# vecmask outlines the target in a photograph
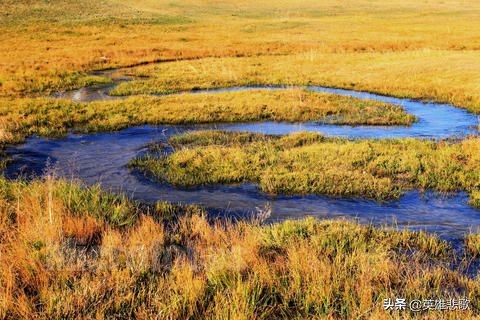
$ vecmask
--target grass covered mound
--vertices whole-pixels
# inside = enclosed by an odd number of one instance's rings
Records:
[[[109,130],[117,130],[124,127],[145,124],[192,124],[226,122],[269,121],[287,121],[291,122],[318,121],[334,124],[367,125],[409,125],[417,119],[413,116],[406,113],[402,107],[391,104],[325,93],[317,93],[299,89],[275,90],[277,91],[253,90],[207,94],[186,94],[156,97],[139,96],[122,100],[81,103],[50,98],[0,100],[0,141],[5,143],[18,141],[29,135],[59,136],[73,129],[90,132]]]
[[[28,183],[0,181],[0,317],[15,318],[212,318],[250,319],[255,318],[303,318],[307,317],[366,318],[405,318],[425,315],[383,311],[383,299],[401,297],[408,299],[467,298],[472,301],[471,310],[461,314],[466,317],[477,314],[480,289],[478,280],[465,277],[458,271],[447,267],[454,257],[448,244],[430,235],[405,231],[391,231],[344,221],[320,221],[308,219],[264,226],[254,221],[232,222],[211,220],[202,209],[194,206],[180,206],[162,202],[148,207],[122,197],[104,193],[97,187],[85,188],[75,183],[46,178]],[[455,313],[428,313],[432,319],[459,316]]]
[[[147,155],[132,161],[131,166],[136,167],[152,175],[156,178],[180,186],[189,186],[220,183],[236,183],[251,182],[258,183],[263,191],[275,194],[323,194],[335,196],[358,196],[381,200],[397,198],[406,190],[416,188],[423,190],[431,189],[442,192],[452,192],[462,190],[470,192],[472,205],[478,205],[478,193],[480,189],[480,142],[478,138],[470,138],[457,143],[444,141],[438,142],[409,139],[389,140],[351,140],[332,138],[325,138],[315,133],[299,133],[282,136],[268,136],[212,131],[200,131],[172,138],[171,142],[176,151],[166,156]]]

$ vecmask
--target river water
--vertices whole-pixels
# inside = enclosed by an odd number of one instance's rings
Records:
[[[427,231],[459,245],[465,233],[480,226],[480,210],[468,206],[468,197],[464,192],[445,197],[431,192],[423,193],[412,191],[406,193],[400,200],[383,203],[357,198],[334,198],[322,196],[272,196],[261,192],[253,184],[233,185],[216,185],[185,189],[175,188],[169,185],[154,182],[127,167],[130,160],[146,152],[146,146],[152,142],[167,141],[170,136],[193,130],[212,129],[254,132],[268,134],[286,134],[298,131],[316,131],[328,136],[340,136],[354,139],[369,138],[412,138],[431,139],[452,138],[461,139],[469,135],[478,135],[478,121],[477,116],[451,105],[382,96],[375,94],[313,86],[308,86],[308,90],[333,93],[397,104],[402,106],[407,112],[416,115],[419,121],[408,127],[397,126],[389,127],[367,126],[339,126],[312,122],[306,123],[281,123],[269,122],[190,126],[139,126],[115,132],[82,135],[73,133],[62,139],[31,137],[24,144],[8,148],[7,153],[14,161],[4,170],[8,178],[40,176],[47,171],[54,171],[57,176],[80,179],[87,185],[99,183],[106,189],[116,192],[123,192],[135,199],[147,202],[162,200],[184,203],[195,203],[203,205],[213,212],[225,215],[242,217],[267,206],[271,207],[270,222],[313,216],[320,218],[332,218],[343,217],[356,219],[361,222]],[[88,101],[120,98],[108,96],[108,91],[117,84],[128,79],[117,80],[113,85],[85,88],[57,95],[63,98],[70,98],[77,101]],[[254,89],[277,90],[285,87],[240,87],[195,91],[200,94]]]

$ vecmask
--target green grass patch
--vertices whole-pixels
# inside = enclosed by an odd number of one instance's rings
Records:
[[[292,122],[317,121],[335,124],[400,125],[409,125],[416,120],[414,116],[407,114],[400,106],[372,101],[358,99],[332,94],[316,93],[298,89],[288,89],[276,91],[266,91],[258,90],[209,94],[187,94],[158,97],[133,97],[123,100],[82,103],[50,98],[24,99],[0,99],[0,123],[3,131],[0,141],[7,142],[15,142],[28,135],[59,136],[73,129],[86,132],[116,130],[130,126],[144,124],[189,124],[264,121],[285,121]],[[85,84],[106,83],[103,77],[83,77],[72,81],[76,83],[81,82]]]
[[[172,143],[176,149],[174,153],[164,157],[149,155],[132,161],[131,165],[151,174],[158,179],[180,186],[188,186],[221,183],[238,183],[251,182],[258,183],[263,191],[275,194],[323,194],[335,196],[358,196],[381,200],[397,198],[406,190],[417,188],[423,190],[434,190],[445,193],[465,190],[472,194],[472,205],[478,205],[477,197],[480,186],[480,157],[478,138],[471,138],[458,143],[422,141],[412,139],[392,140],[363,140],[355,141],[333,138],[325,138],[315,133],[298,133],[280,137],[276,136],[253,136],[248,134],[203,131],[172,138]]]

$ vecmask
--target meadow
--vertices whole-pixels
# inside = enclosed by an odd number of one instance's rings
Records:
[[[265,85],[319,85],[448,103],[480,114],[480,2],[472,0],[345,0],[209,1],[134,0],[60,0],[56,1],[0,0],[0,150],[34,135],[57,138],[74,131],[85,133],[116,130],[142,124],[195,124],[264,121],[304,122],[309,121],[356,125],[409,125],[418,120],[396,105],[305,91],[299,88],[271,91],[204,93],[152,96],[201,89]],[[477,263],[480,252],[480,234],[474,229],[465,238],[463,252],[453,250],[452,245],[429,233],[399,230],[394,226],[361,225],[352,221],[307,219],[268,224],[260,217],[240,221],[214,218],[205,207],[161,202],[146,204],[75,181],[49,176],[28,181],[0,179],[0,319],[92,319],[158,318],[163,319],[407,319],[411,318],[450,319],[479,317],[480,282],[476,271],[467,273],[468,265]],[[166,154],[165,145],[153,144],[147,155],[131,160],[130,166],[181,188],[198,185],[253,182],[270,194],[323,194],[339,197],[363,197],[383,201],[397,198],[408,189],[469,192],[471,206],[480,207],[480,139],[428,141],[410,139],[388,140],[349,140],[305,133],[282,136],[204,131],[172,137],[169,142],[175,152]],[[398,297],[413,299],[469,298],[472,309],[462,312],[385,312],[382,300]],[[120,99],[85,103],[55,98],[51,94],[88,86],[109,84],[113,80],[94,71],[118,68],[132,78],[110,92]],[[9,161],[1,155],[2,167]]]
[[[128,72],[143,78],[121,84],[112,91],[112,95],[127,95],[147,93],[156,93],[248,85],[315,85],[348,89],[378,93],[393,96],[448,103],[465,108],[474,113],[480,113],[480,97],[478,90],[480,83],[480,69],[476,65],[480,55],[475,51],[460,52],[454,51],[438,50],[426,53],[422,51],[385,53],[372,52],[362,53],[336,53],[308,52],[291,55],[232,58],[210,58],[191,61],[182,61],[136,67]]]
[[[348,221],[321,221],[309,219],[262,226],[261,220],[241,221],[217,220],[209,217],[201,207],[168,204],[163,202],[148,206],[133,202],[124,197],[106,193],[97,187],[86,188],[75,182],[47,178],[29,183],[1,180],[0,211],[0,318],[151,318],[174,319],[199,318],[223,319],[281,318],[290,319],[315,318],[416,318],[418,313],[383,311],[383,299],[401,296],[408,299],[465,298],[471,299],[471,311],[463,311],[461,316],[468,317],[477,314],[480,291],[479,282],[462,274],[461,268],[451,269],[450,261],[458,259],[449,244],[431,235],[364,226]],[[456,319],[458,312],[429,312],[431,318]]]
[[[475,1],[401,1],[332,0],[320,1],[281,1],[263,3],[247,0],[234,2],[214,1],[203,2],[192,0],[179,2],[162,1],[81,1],[64,0],[55,2],[2,0],[0,31],[0,95],[8,96],[43,95],[55,91],[82,86],[86,83],[105,80],[89,77],[87,72],[92,70],[141,64],[149,62],[196,59],[215,57],[219,59],[202,61],[183,61],[159,66],[161,72],[156,77],[167,77],[169,81],[181,81],[186,71],[210,81],[212,77],[231,76],[240,83],[245,72],[257,71],[257,78],[287,84],[311,81],[317,84],[373,91],[395,95],[446,101],[478,111],[479,61],[480,39],[476,31],[480,26],[480,5]],[[145,90],[143,84],[132,84],[121,92]],[[163,90],[149,85],[148,91]],[[234,57],[251,57],[243,60]],[[164,69],[174,68],[165,74]]]
[[[279,121],[296,122],[313,121],[334,124],[365,125],[409,125],[416,121],[415,117],[406,113],[401,106],[331,94],[310,92],[302,89],[284,89],[286,90],[270,91],[255,90],[209,94],[186,94],[167,96],[137,96],[122,100],[100,101],[85,103],[74,102],[65,99],[45,98],[0,99],[0,127],[1,131],[0,144],[21,142],[27,136],[35,135],[59,137],[72,130],[84,132],[92,132],[117,130],[130,126],[146,124],[195,124],[264,121]]]

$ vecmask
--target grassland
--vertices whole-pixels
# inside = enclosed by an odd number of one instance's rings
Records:
[[[459,143],[423,141],[411,139],[397,140],[358,140],[352,141],[333,138],[326,138],[314,133],[298,133],[280,137],[264,136],[213,131],[202,131],[171,139],[176,151],[172,154],[158,157],[153,153],[131,161],[131,165],[154,176],[159,180],[164,181],[180,186],[188,186],[221,183],[236,183],[251,182],[258,183],[263,191],[275,194],[308,194],[312,193],[336,196],[358,196],[382,200],[398,198],[403,191],[413,188],[424,190],[431,189],[443,192],[450,192],[464,190],[472,193],[472,205],[478,204],[478,193],[480,186],[480,144],[477,138],[467,139]]]
[[[469,233],[465,238],[465,246],[467,251],[471,254],[478,257],[479,254],[480,256],[480,233]]]
[[[121,100],[79,103],[51,98],[42,98],[6,99],[0,100],[0,124],[2,131],[0,142],[4,144],[18,142],[31,135],[54,136],[64,135],[70,130],[89,132],[116,130],[130,126],[144,124],[191,124],[260,121],[287,121],[292,122],[317,121],[334,124],[401,125],[409,125],[416,120],[414,116],[408,114],[399,106],[373,101],[363,100],[331,94],[309,92],[301,89],[286,89],[272,92],[259,90],[210,94],[184,94],[172,96],[156,97],[139,96]]]
[[[213,58],[190,61],[181,61],[155,65],[141,66],[133,69],[129,72],[144,78],[124,83],[111,92],[116,95],[126,95],[144,93],[160,93],[205,88],[227,87],[242,85],[319,85],[373,92],[388,95],[449,103],[465,108],[476,113],[480,113],[480,97],[478,89],[480,84],[480,69],[474,65],[480,56],[477,52],[462,52],[436,51],[429,54],[417,51],[412,58],[412,53],[353,53],[339,54],[313,52],[284,56],[267,56],[236,58]]]
[[[87,0],[30,1],[0,0],[0,147],[19,142],[31,135],[60,136],[71,130],[87,132],[114,130],[138,124],[183,124],[264,120],[283,121],[326,121],[353,124],[409,124],[415,119],[396,106],[304,91],[297,89],[272,92],[244,92],[156,97],[138,96],[116,101],[80,103],[46,97],[54,92],[112,81],[107,77],[90,74],[94,70],[131,66],[125,72],[138,77],[111,92],[119,96],[247,85],[321,85],[376,92],[389,95],[447,102],[480,114],[480,2],[472,0],[419,1],[415,0],[301,0],[255,1]],[[319,221],[310,219],[266,225],[257,220],[236,222],[212,220],[202,208],[165,203],[147,205],[91,187],[48,177],[43,180],[10,182],[0,177],[0,319],[58,318],[273,319],[327,318],[332,319],[403,319],[414,318],[451,319],[479,317],[480,285],[478,276],[467,277],[457,263],[459,259],[447,243],[427,234],[363,226],[347,221]],[[480,143],[476,137],[461,142],[400,140],[382,141],[351,141],[304,133],[280,137],[207,131],[171,138],[175,153],[161,158],[162,146],[153,146],[149,157],[134,160],[131,165],[181,187],[201,184],[254,182],[269,193],[318,193],[339,196],[362,196],[381,200],[398,197],[403,191],[412,188],[469,192],[471,204],[480,208]],[[411,299],[444,299],[466,297],[472,301],[470,312],[415,313],[384,312],[382,299],[400,297]],[[475,232],[465,238],[466,252],[478,257],[480,237]]]
[[[58,90],[81,86],[87,82],[105,80],[86,77],[89,70],[132,65],[146,62],[214,57],[219,59],[203,61],[182,61],[160,67],[168,70],[169,79],[180,81],[186,72],[202,75],[206,79],[189,85],[197,86],[218,76],[222,80],[222,72],[234,78],[233,82],[242,83],[240,70],[248,70],[251,79],[265,83],[312,83],[380,92],[393,95],[432,99],[451,102],[478,112],[479,60],[480,40],[476,31],[480,26],[480,4],[476,1],[464,1],[450,0],[441,2],[395,1],[280,1],[264,3],[248,0],[238,2],[202,1],[188,0],[180,3],[167,1],[72,1],[40,2],[3,0],[0,27],[0,89],[3,96],[41,95]],[[119,92],[163,90],[158,80],[127,85]],[[155,73],[156,78],[162,78],[162,73]],[[147,68],[139,72],[149,73]],[[252,77],[251,70],[258,74]]]
[[[478,313],[480,283],[449,267],[449,261],[455,258],[448,244],[430,235],[405,231],[391,231],[344,221],[318,221],[314,219],[291,221],[273,225],[262,225],[255,221],[234,223],[226,221],[210,220],[202,209],[194,206],[185,207],[162,202],[151,206],[140,205],[125,198],[104,193],[98,187],[84,188],[75,183],[48,178],[30,183],[0,181],[0,318],[162,318],[169,319],[192,318],[233,318],[237,319],[270,318],[298,319],[310,317],[345,318],[414,318],[415,314],[383,311],[383,299],[400,296],[408,299],[455,298],[466,297],[472,301],[470,311],[460,312],[465,319]],[[429,318],[457,318],[458,312],[428,313]]]

